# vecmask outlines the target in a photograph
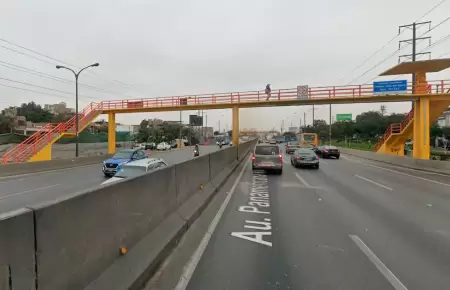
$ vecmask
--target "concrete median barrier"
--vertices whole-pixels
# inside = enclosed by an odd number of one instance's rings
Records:
[[[6,213],[0,215],[0,290],[19,290],[36,289],[35,270],[35,261],[34,230],[33,214],[32,210],[26,209],[21,209]]]
[[[415,159],[410,157],[402,156],[398,156],[386,154],[377,153],[368,151],[359,150],[344,148],[340,148],[341,153],[370,160],[376,161],[408,168],[439,173],[448,174],[450,175],[450,162],[445,161],[429,160]]]
[[[226,180],[239,164],[238,148],[232,147],[179,164],[139,176],[74,194],[64,199],[35,206],[22,211],[0,216],[0,286],[8,287],[11,280],[14,286],[10,289],[93,289],[97,290],[126,289],[138,289],[177,244],[181,237],[206,207],[222,183]],[[252,145],[243,143],[240,149],[248,151]],[[126,254],[120,252],[121,248],[127,249]]]
[[[120,182],[77,194],[71,198],[51,204],[43,205],[35,209],[38,279],[40,289],[82,289],[110,265],[120,257],[119,249],[123,247],[130,249],[143,237],[150,232],[172,212],[176,209],[175,167],[169,167],[152,173],[125,180]]]
[[[96,156],[82,157],[70,159],[58,159],[47,161],[6,164],[0,165],[0,177],[4,177],[24,174],[28,174],[38,172],[55,170],[66,169],[74,167],[90,165],[99,164],[108,158],[108,155],[100,155]]]
[[[210,180],[210,174],[209,170],[210,164],[210,154],[198,157],[197,157],[192,160],[180,163],[175,165],[176,178],[177,190],[177,204],[181,205],[183,203],[192,195],[200,190],[201,186],[205,186]]]

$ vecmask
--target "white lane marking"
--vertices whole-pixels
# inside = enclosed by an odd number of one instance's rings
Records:
[[[235,191],[236,188],[240,181],[247,166],[248,160],[243,167],[236,180],[222,204],[208,228],[208,229],[199,245],[194,253],[191,257],[188,263],[185,267],[179,281],[174,289],[177,290],[184,290],[187,286],[207,246],[214,231],[226,208]]]
[[[311,188],[311,187],[298,173],[294,173],[295,175],[303,184],[304,185],[309,188]]]
[[[329,163],[323,160],[318,161],[321,163],[328,164],[329,164]]]
[[[450,187],[450,184],[445,183],[434,180],[429,179],[422,177],[406,173],[398,171],[383,167],[366,163],[354,160],[355,159],[344,158],[352,162],[354,162],[369,166],[381,169],[388,171],[393,172],[407,176],[423,180],[428,181],[433,183],[442,185]]]
[[[29,190],[16,193],[10,194],[11,195],[2,196],[1,195],[0,200],[3,199],[14,196],[20,195],[22,194],[31,192],[45,189],[58,186],[61,184],[53,184],[55,185],[44,186],[46,187],[37,188]]]
[[[354,235],[349,235],[349,236],[361,250],[369,259],[376,267],[381,273],[390,283],[396,290],[408,290],[405,286],[387,267],[370,249],[358,236]]]
[[[358,178],[362,179],[373,184],[386,189],[392,191],[393,191],[393,189],[384,185],[369,179],[355,174],[354,176]]]

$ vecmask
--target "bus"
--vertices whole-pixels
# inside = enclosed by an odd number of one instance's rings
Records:
[[[299,135],[299,147],[317,147],[318,145],[318,135],[315,133],[303,133]]]

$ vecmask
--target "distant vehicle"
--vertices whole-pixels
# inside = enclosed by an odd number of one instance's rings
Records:
[[[334,146],[321,146],[316,149],[316,154],[321,157],[324,158],[334,157],[337,159],[341,158],[340,157],[340,152],[338,148]]]
[[[257,170],[274,171],[278,173],[278,174],[282,174],[283,164],[283,157],[278,146],[276,145],[267,145],[265,144],[261,145],[257,144],[255,148],[252,157],[252,170]]]
[[[135,149],[140,150],[144,150],[145,148],[145,144],[143,143],[137,143],[135,144],[134,144],[132,148]]]
[[[277,143],[276,139],[271,139],[269,142],[269,144],[277,144]]]
[[[156,148],[156,144],[153,142],[149,143],[146,143],[145,146],[145,150],[155,150]]]
[[[285,150],[286,154],[291,154],[296,150],[301,147],[300,146],[298,143],[292,142],[288,142],[286,145]]]
[[[137,176],[146,172],[154,171],[169,166],[163,159],[157,158],[147,158],[130,162],[122,166],[122,167],[114,176],[107,180],[101,184],[107,184],[128,178],[132,177]]]
[[[314,133],[303,133],[299,135],[299,148],[312,147],[317,147],[318,145],[318,135]]]
[[[171,149],[171,145],[166,142],[162,142],[158,144],[156,148],[158,150],[169,150]]]
[[[307,166],[317,169],[319,168],[319,159],[317,155],[316,155],[314,151],[307,148],[299,148],[301,149],[296,149],[291,157],[291,163],[294,167],[298,167]]]
[[[148,158],[146,154],[143,150],[137,149],[125,149],[118,151],[115,155],[103,162],[102,171],[105,176],[109,177],[113,176],[116,172],[120,170],[122,166],[132,161]]]

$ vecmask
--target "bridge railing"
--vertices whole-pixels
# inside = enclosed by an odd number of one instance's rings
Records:
[[[248,102],[266,102],[267,96],[263,90],[259,91],[234,92],[226,93],[191,95],[165,97],[147,98],[123,100],[102,101],[100,104],[102,110],[121,109],[133,109],[161,107],[173,107],[194,105],[247,103]],[[307,94],[306,99],[330,99],[344,97],[370,97],[374,96],[373,85],[369,84],[361,85],[317,87],[309,87]],[[279,101],[296,100],[298,97],[297,88],[291,88],[289,89],[278,89],[272,90],[270,97],[270,101]],[[427,84],[427,93],[447,93],[450,89],[450,80],[440,80],[438,81],[429,81]],[[407,91],[403,94],[412,94],[414,87],[410,82],[407,87]]]

